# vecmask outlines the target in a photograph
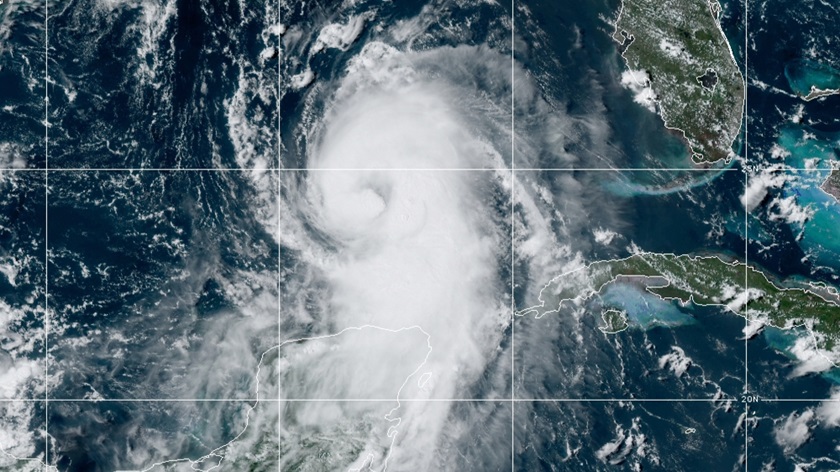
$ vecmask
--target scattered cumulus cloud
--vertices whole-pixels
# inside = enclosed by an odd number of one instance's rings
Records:
[[[771,165],[764,169],[759,174],[751,175],[749,178],[748,185],[744,193],[741,197],[741,203],[748,211],[752,211],[762,203],[769,193],[769,189],[782,187],[787,180],[783,172],[783,167],[780,165]]]
[[[657,97],[656,94],[650,86],[650,77],[646,70],[626,70],[622,74],[620,83],[634,93],[634,101],[643,106],[652,112],[656,112],[655,105]]]
[[[785,420],[776,425],[774,429],[774,437],[777,444],[784,448],[786,454],[792,453],[810,439],[812,432],[812,426],[815,414],[813,409],[808,409],[800,414],[795,412],[790,414]]]

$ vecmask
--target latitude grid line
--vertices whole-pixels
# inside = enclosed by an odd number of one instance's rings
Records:
[[[47,0],[45,4],[45,96],[45,168],[0,168],[0,172],[44,172],[45,192],[45,334],[44,348],[45,459],[45,470],[50,470],[49,402],[174,402],[193,401],[197,402],[256,401],[255,399],[70,399],[49,397],[49,240],[48,236],[49,212],[49,175],[50,171],[67,172],[249,172],[262,171],[277,174],[285,172],[355,171],[463,171],[510,172],[514,179],[517,172],[553,171],[562,172],[645,172],[668,171],[699,172],[724,172],[735,171],[739,169],[692,169],[588,168],[515,168],[515,149],[513,132],[511,146],[512,152],[511,169],[422,169],[281,169],[279,165],[282,160],[278,144],[278,169],[202,168],[49,168],[49,10]],[[707,402],[738,401],[730,398],[716,399],[692,398],[670,399],[617,398],[608,399],[586,398],[515,398],[514,383],[514,368],[515,356],[512,348],[511,386],[511,419],[512,448],[515,440],[514,405],[520,402]],[[746,165],[749,161],[748,120],[749,116],[748,101],[748,8],[749,0],[745,0],[745,151],[744,155],[745,191],[748,186],[749,174]],[[511,51],[512,105],[511,118],[512,132],[514,127],[514,101],[515,85],[513,40],[515,25],[515,0],[512,0],[511,25],[512,47]],[[330,402],[393,401],[393,398],[383,399],[284,399],[277,397],[276,402]],[[489,402],[502,403],[503,399],[474,399],[398,399],[407,402]],[[761,402],[832,402],[840,400],[832,398],[806,399],[788,398],[767,398]],[[749,405],[745,403],[745,469],[748,464],[749,423]],[[516,227],[512,224],[511,301],[513,308],[515,283],[513,275],[515,260],[513,235]],[[748,262],[749,226],[748,212],[745,210],[745,262]],[[748,392],[748,340],[745,338],[745,366],[744,393]],[[280,304],[280,260],[278,260],[278,318],[282,308]],[[511,186],[511,211],[514,209],[515,180]],[[0,401],[24,401],[41,402],[36,400],[8,398]],[[825,170],[789,168],[790,170],[820,172]],[[512,347],[514,346],[515,316],[512,320]],[[748,265],[745,269],[745,288],[748,292]],[[749,323],[749,308],[747,303],[745,322]],[[278,235],[281,228],[281,221],[278,213]],[[515,453],[512,449],[512,468]],[[267,402],[276,400],[258,399]],[[278,209],[280,195],[278,190]]]
[[[613,172],[617,173],[626,172],[683,172],[702,173],[725,172],[745,172],[745,169],[727,168],[718,169],[708,168],[565,168],[532,168],[528,167],[512,169],[508,168],[332,168],[322,169],[288,168],[277,169],[273,168],[55,168],[0,168],[0,172],[20,173],[40,173],[53,172],[82,173],[111,172],[115,173],[124,172],[152,172],[163,173],[167,172],[226,173],[239,173],[262,172],[266,173],[329,172],[486,172],[507,173],[511,172],[520,173],[547,172]],[[786,167],[785,170],[795,172],[830,172],[826,169]]]
[[[49,399],[49,403],[196,403],[251,402],[298,403],[321,403],[330,402],[339,403],[394,402],[396,398],[256,398],[252,397],[234,398],[101,398],[97,399],[87,398],[60,398],[54,397]],[[710,398],[566,398],[537,397],[533,398],[516,398],[512,400],[516,403],[542,402],[547,403],[664,403],[668,402],[709,403],[738,402],[738,398],[732,397]],[[501,403],[510,402],[511,398],[399,398],[399,402],[428,403],[452,402],[457,403]],[[762,398],[761,403],[814,403],[818,402],[835,403],[840,403],[840,398]],[[7,403],[45,403],[45,399],[33,398],[9,398],[0,398],[0,402]]]

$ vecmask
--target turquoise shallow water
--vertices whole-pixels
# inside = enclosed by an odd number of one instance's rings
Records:
[[[798,339],[809,334],[803,329],[793,330],[784,330],[772,328],[766,328],[763,332],[763,337],[766,343],[771,347],[782,354],[790,360],[796,360],[796,356],[790,351]],[[835,368],[819,374],[825,379],[834,383],[840,384],[840,369]]]
[[[824,63],[817,62],[806,59],[800,59],[791,62],[786,65],[784,73],[791,89],[801,95],[807,95],[810,91],[812,86],[822,89],[836,89],[840,88],[840,71]]]
[[[671,177],[667,182],[644,183],[640,181],[640,175],[622,175],[617,179],[606,182],[603,186],[610,192],[621,197],[648,196],[661,196],[675,194],[684,192],[707,185],[732,168],[735,160],[718,169],[713,169],[706,172],[689,172],[684,174],[676,173],[659,173],[660,178]]]
[[[783,187],[782,196],[786,198],[794,197],[799,205],[809,209],[812,213],[811,218],[803,224],[795,223],[790,224],[795,233],[802,232],[799,246],[814,259],[817,264],[840,268],[840,202],[820,188],[832,170],[830,161],[834,159],[837,151],[837,133],[816,135],[803,129],[790,127],[782,131],[778,144],[791,154],[786,160],[791,167],[797,169],[811,169],[806,171],[798,170],[789,170],[789,176],[792,180]],[[812,139],[803,139],[808,132]]]
[[[619,308],[626,311],[631,328],[640,328],[646,330],[656,327],[672,327],[690,325],[697,322],[693,317],[683,312],[672,302],[666,301],[637,287],[626,284],[617,283],[609,286],[601,297],[602,303],[606,306]]]

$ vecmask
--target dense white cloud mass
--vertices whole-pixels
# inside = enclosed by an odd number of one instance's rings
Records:
[[[346,405],[322,403],[295,405],[295,428],[321,424],[341,425],[350,416],[369,425],[370,438],[352,467],[397,470],[427,470],[434,457],[421,452],[433,449],[444,429],[450,408],[447,402],[399,402],[403,399],[448,399],[466,396],[465,389],[476,380],[499,347],[510,318],[507,286],[498,273],[510,259],[505,211],[509,208],[509,177],[504,159],[493,141],[477,129],[470,108],[483,104],[475,93],[464,93],[462,84],[428,76],[428,70],[456,60],[464,67],[500,69],[504,57],[486,50],[450,48],[414,55],[402,53],[382,44],[372,43],[352,62],[312,140],[307,165],[309,171],[293,205],[316,231],[291,233],[289,242],[310,253],[306,261],[325,287],[321,325],[331,327],[339,334],[280,348],[279,383],[282,397],[381,399],[380,403]],[[501,210],[492,206],[494,200],[500,201]]]
[[[452,399],[476,397],[509,398],[510,381],[508,344],[511,316],[511,224],[516,225],[519,260],[528,262],[537,281],[579,258],[560,238],[580,230],[585,204],[578,199],[583,185],[570,175],[558,175],[557,188],[538,187],[531,174],[511,175],[511,74],[516,75],[516,109],[525,115],[515,134],[517,165],[528,166],[541,156],[569,163],[581,158],[564,150],[577,139],[593,139],[595,146],[604,146],[605,123],[596,113],[574,120],[544,102],[533,82],[508,56],[484,47],[441,47],[410,53],[371,40],[349,62],[339,81],[313,83],[300,126],[306,150],[306,173],[280,183],[287,188],[280,202],[281,243],[295,252],[301,262],[288,277],[284,315],[302,326],[324,327],[312,338],[278,348],[279,370],[265,373],[285,398],[377,398],[381,402],[296,403],[285,427],[291,444],[320,422],[323,437],[334,437],[354,423],[365,433],[354,436],[359,450],[350,467],[395,470],[428,470],[453,458],[428,453],[444,447],[444,438],[466,440],[472,423],[510,422],[504,409],[467,408],[454,417]],[[605,229],[592,237],[607,246],[619,233]],[[555,198],[564,199],[564,212],[547,217],[543,210],[555,206]],[[515,185],[518,213],[511,215],[511,193]],[[303,449],[291,452],[290,457],[306,456]],[[300,338],[314,335],[301,329]]]

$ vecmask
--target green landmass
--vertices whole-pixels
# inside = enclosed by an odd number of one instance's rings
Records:
[[[821,189],[839,201],[840,201],[840,164],[834,164],[831,172],[825,182],[821,185]]]
[[[831,352],[840,340],[840,304],[835,289],[813,285],[792,287],[772,281],[758,268],[736,261],[726,261],[716,256],[699,256],[644,253],[621,259],[596,262],[553,279],[540,293],[541,305],[524,310],[521,314],[534,314],[538,317],[557,311],[565,304],[581,303],[599,293],[609,284],[624,281],[642,282],[646,290],[664,299],[677,300],[683,304],[713,305],[725,307],[731,311],[750,320],[785,329],[803,326],[817,334],[818,347]],[[608,326],[613,322],[604,318]]]
[[[812,86],[810,92],[802,98],[806,101],[811,101],[820,98],[840,94],[840,89],[822,89]]]
[[[602,319],[604,322],[604,326],[598,328],[606,334],[616,334],[627,329],[629,327],[626,312],[618,309],[610,308],[602,311]]]
[[[730,156],[732,144],[740,132],[744,101],[744,80],[719,23],[721,8],[717,1],[697,0],[624,0],[613,37],[624,49],[623,55],[630,70],[647,72],[652,90],[656,94],[660,113],[667,127],[681,130],[698,163],[711,163]]]

